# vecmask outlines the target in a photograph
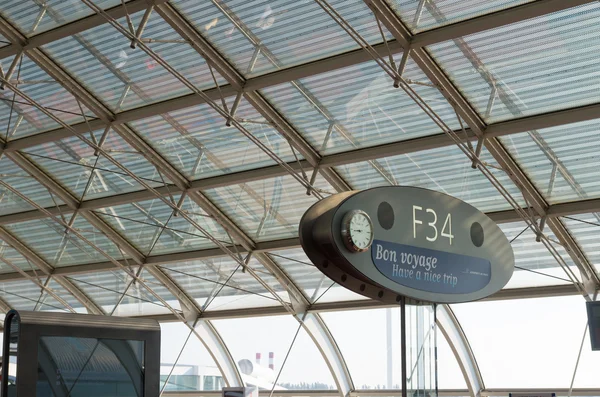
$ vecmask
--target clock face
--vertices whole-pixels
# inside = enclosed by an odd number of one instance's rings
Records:
[[[373,226],[369,216],[365,212],[358,210],[353,210],[346,214],[342,222],[342,237],[346,246],[350,251],[357,252],[363,252],[368,250],[372,243],[373,239]]]

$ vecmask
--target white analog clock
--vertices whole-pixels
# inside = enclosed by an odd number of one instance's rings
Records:
[[[360,210],[352,210],[345,214],[342,220],[342,224],[341,231],[342,239],[347,249],[353,252],[363,252],[368,250],[373,241],[373,225],[368,214]]]

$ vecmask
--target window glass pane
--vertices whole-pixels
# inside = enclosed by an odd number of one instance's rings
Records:
[[[36,397],[56,397],[64,395],[75,397],[91,397],[113,395],[128,397],[140,397],[144,395],[144,342],[131,340],[103,339],[74,337],[40,336],[38,347],[38,369],[37,374]]]
[[[10,246],[4,241],[0,240],[0,273],[11,273],[17,271],[17,269],[21,269],[26,271],[31,270],[36,268],[35,265],[31,264],[23,255]]]
[[[105,24],[45,45],[41,47],[94,94],[113,110],[117,112],[191,93],[192,91],[142,50],[130,48],[131,41],[109,24]],[[166,61],[176,70],[181,73],[199,89],[205,89],[215,86],[206,62],[189,44],[181,42],[181,38],[157,13],[153,11],[144,31],[144,37],[160,41],[148,44],[162,59]],[[131,15],[134,26],[138,26],[144,13],[143,11]],[[123,26],[128,26],[124,17],[117,20]],[[221,84],[225,81],[219,77],[218,80]]]
[[[581,199],[600,197],[600,181],[597,176],[598,170],[600,166],[598,132],[600,125],[600,120],[589,121],[504,136],[500,138],[503,144],[534,183],[541,194],[551,203],[556,203]]]
[[[85,17],[94,13],[92,9],[79,0],[51,0],[43,2],[35,0],[23,0],[15,2],[8,1],[3,3],[2,14],[23,33],[28,36],[32,36]],[[106,9],[120,4],[120,0],[94,0],[94,4],[102,9]]]
[[[242,184],[206,190],[205,194],[220,208],[229,216],[255,241],[260,241],[280,239],[297,236],[298,230],[298,222],[308,207],[317,201],[316,197],[306,195],[306,188],[291,176],[285,176],[249,182]],[[330,193],[335,190],[319,175],[314,183],[314,187]]]
[[[205,37],[236,66],[238,70],[247,76],[252,76],[334,55],[359,48],[358,44],[314,1],[269,0],[237,1],[216,1],[199,2],[192,0],[175,0],[174,5],[196,28]],[[373,44],[383,41],[375,20],[367,5],[360,1],[333,0],[328,2],[366,40]],[[389,33],[384,30],[386,37],[390,37]],[[259,46],[261,52],[255,52]]]
[[[216,113],[209,105],[204,104],[132,122],[131,124],[138,132],[144,138],[174,166],[191,180],[241,171],[276,164],[273,160],[254,143],[236,128],[226,126],[224,118]],[[242,99],[236,113],[236,117],[250,133],[284,161],[295,160],[287,140],[272,127],[246,100]],[[227,101],[230,107],[234,98],[228,98]]]
[[[5,36],[1,35],[0,36],[0,48],[7,46],[11,44],[9,40],[7,40]]]
[[[121,270],[74,274],[66,277],[78,287],[108,314],[123,316],[166,314],[171,313],[169,309],[139,282],[133,282],[130,275]],[[153,290],[174,309],[179,310],[179,301],[168,292],[165,287],[145,270],[140,276],[146,285]],[[133,273],[138,269],[132,268]]]
[[[57,196],[53,197],[45,187],[34,179],[31,175],[19,167],[6,156],[0,157],[0,180],[1,180],[38,205],[43,207],[47,207],[59,205],[63,203]],[[34,206],[30,204],[18,195],[0,184],[0,215],[8,214],[32,210],[35,210]]]
[[[533,1],[534,0],[470,0],[466,2],[459,0],[428,0],[424,1],[408,0],[385,0],[401,18],[405,25],[413,32],[418,32],[443,26],[513,7]]]
[[[32,311],[37,310],[46,311],[67,312],[69,309],[62,303],[66,300],[78,311],[85,312],[80,303],[76,303],[70,298],[64,299],[69,296],[67,292],[62,289],[53,292],[63,300],[63,302],[60,301],[46,291],[42,291],[41,287],[33,282],[28,280],[19,280],[21,281],[0,282],[0,297],[8,303],[13,309]]]
[[[440,133],[440,129],[406,93],[393,87],[393,82],[378,64],[372,61],[283,84],[266,88],[261,91],[270,101],[321,154],[335,153],[352,149],[411,139],[417,137]],[[428,85],[429,81],[423,72],[410,60],[403,75],[408,79],[420,83],[411,86],[417,93],[427,99],[428,103],[443,120],[452,128],[459,128],[455,112],[437,89]]]
[[[534,232],[529,229],[524,222],[513,222],[511,223],[503,223],[498,225],[502,230],[510,242],[515,256],[515,269],[512,277],[504,288],[516,288],[533,287],[553,285],[562,285],[571,283],[566,273],[549,251],[541,242],[537,242]],[[580,274],[578,269],[565,249],[558,244],[551,243],[552,245],[575,274]],[[557,239],[548,228],[545,232],[548,238],[555,240]]]
[[[220,310],[270,306],[280,306],[279,298],[288,303],[289,298],[280,283],[258,261],[253,258],[248,262],[248,268],[245,272],[239,263],[228,257],[221,257],[212,259],[198,260],[161,265],[160,268],[169,276],[205,310],[216,311]],[[253,275],[257,276],[273,290],[279,296],[275,297],[263,284],[261,284]]]
[[[178,251],[189,251],[198,249],[218,247],[217,245],[195,226],[181,215],[174,217],[172,208],[159,198],[104,208],[94,211],[102,218],[127,239],[145,255],[155,255]],[[210,217],[193,201],[186,197],[181,206],[181,210],[206,232],[215,239],[225,244],[230,244],[231,240],[225,231],[214,219]],[[174,195],[175,202],[179,202],[179,195]]]
[[[301,248],[276,251],[271,251],[267,254],[278,264],[311,303],[321,303],[337,301],[347,301],[369,299],[344,288],[334,282],[322,273],[310,260]]]
[[[53,79],[26,55],[18,59],[11,81],[19,90],[61,121],[68,124],[83,121],[82,109],[89,121],[95,117],[84,105],[80,108],[74,96]],[[7,141],[25,137],[60,127],[60,124],[37,108],[26,99],[7,88],[0,94],[0,118],[3,122],[4,127],[0,136]],[[14,62],[15,57],[11,56],[2,60],[0,64],[4,70],[8,70]]]
[[[448,146],[440,148],[417,152],[363,162],[349,164],[335,167],[338,172],[355,189],[363,189],[394,184],[420,187],[438,191],[460,199],[474,206],[482,211],[494,211],[512,208],[510,204],[500,195],[498,191],[480,171],[471,168],[471,162],[457,146]],[[523,206],[526,206],[520,192],[505,173],[489,166],[491,171],[516,200]],[[481,153],[481,160],[489,164],[495,164],[494,160],[485,147]]]
[[[597,79],[597,56],[600,43],[597,39],[599,28],[597,21],[600,16],[600,6],[596,1],[581,6],[474,34],[466,37],[429,46],[428,50],[468,99],[485,121],[489,123],[596,103],[598,86],[594,83]]]
[[[164,390],[165,392],[206,391],[220,391],[225,385],[222,375],[218,367],[198,337],[194,334],[190,334],[190,329],[182,323],[178,322],[171,323],[161,323],[161,390],[166,379],[170,375],[167,385]]]
[[[466,303],[452,306],[467,336],[481,370],[487,388],[547,388],[569,388],[587,321],[585,302],[579,295],[560,297]],[[576,378],[575,387],[597,387],[600,383],[597,373],[600,358],[592,353],[589,340],[583,340],[583,353]],[[531,360],[536,361],[533,366]]]
[[[139,183],[102,154],[95,156],[95,150],[80,138],[74,136],[65,139],[27,148],[23,152],[31,160],[70,191],[76,198],[86,200],[135,191],[144,190],[144,186]],[[94,139],[89,133],[84,136],[89,141],[99,142],[105,136],[103,149],[115,160],[149,185],[153,187],[162,186],[164,181],[169,184],[168,178],[161,177],[154,166],[135,150],[119,135],[111,129],[104,136],[104,130],[98,130],[94,132]]]
[[[600,213],[591,213],[587,214],[578,214],[560,218],[585,253],[588,259],[596,269],[596,271],[600,273],[600,241],[598,238],[598,233],[600,233]]]
[[[89,243],[80,238],[74,233],[66,233],[64,226],[48,218],[17,223],[8,224],[4,227],[30,247],[51,265],[57,267],[103,261],[108,260],[101,251],[117,259],[123,259],[124,255],[118,247],[103,234],[96,229],[82,216],[77,216],[72,227],[90,242]]]
[[[335,388],[335,383],[327,366],[322,356],[307,332],[292,316],[270,316],[257,318],[245,318],[226,320],[217,320],[213,322],[237,363],[246,385],[251,386],[258,386],[260,390],[269,391],[274,387],[273,383],[280,374],[274,389],[308,389],[325,390]],[[260,364],[255,361],[257,353],[261,354]],[[240,339],[240,330],[243,330],[245,337]],[[271,367],[271,354],[273,355]]]

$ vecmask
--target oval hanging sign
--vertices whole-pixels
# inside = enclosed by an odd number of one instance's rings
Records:
[[[415,187],[391,186],[336,194],[320,201],[307,210],[300,223],[300,241],[307,255],[320,270],[334,281],[357,293],[386,302],[398,302],[403,295],[421,302],[452,303],[473,301],[489,296],[504,287],[511,277],[514,269],[514,255],[510,243],[499,227],[486,215],[467,203],[443,193]]]

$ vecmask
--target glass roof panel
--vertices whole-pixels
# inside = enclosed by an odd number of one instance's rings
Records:
[[[51,0],[47,1],[31,0],[23,0],[19,1],[2,1],[2,14],[25,35],[30,37],[76,20],[81,19],[94,13],[94,11],[79,0]],[[101,8],[106,9],[120,4],[120,0],[94,0],[94,3]]]
[[[394,88],[392,80],[374,61],[360,64],[260,90],[270,101],[320,153],[326,154],[410,139],[440,133],[440,129],[423,111],[420,107],[401,90]],[[456,113],[436,88],[420,84],[416,84],[411,87],[420,95],[451,128],[459,128]],[[407,79],[424,84],[431,84],[423,72],[410,60],[407,64],[404,75]]]
[[[7,40],[5,36],[0,34],[0,48],[7,46],[11,44],[9,40]]]
[[[309,388],[313,390],[327,390],[335,388],[335,382],[327,365],[317,347],[308,333],[293,316],[270,316],[259,318],[245,318],[221,320],[213,320],[214,324],[237,363],[245,383],[251,385],[258,385],[261,389],[272,390],[270,389],[305,390]],[[251,376],[250,366],[259,365],[265,376],[260,379]],[[273,370],[268,368],[266,352],[273,353]],[[256,352],[264,352],[260,365],[255,362]],[[244,337],[240,338],[240,330],[243,330]],[[278,330],[270,333],[266,330]],[[272,384],[276,380],[276,385]]]
[[[219,115],[207,104],[193,107],[136,121],[130,123],[139,133],[146,140],[173,165],[186,176],[192,180],[241,171],[276,164],[271,158],[234,127],[226,127],[224,118]],[[289,143],[243,98],[236,112],[236,118],[243,121],[244,127],[282,159],[286,161],[294,159]],[[233,98],[228,98],[230,107]]]
[[[205,248],[212,248],[217,246],[194,226],[180,215],[176,217],[172,216],[173,210],[161,200],[157,198],[154,199],[98,209],[95,212],[127,239],[144,254],[162,254],[175,251],[187,251]],[[214,219],[207,216],[205,212],[188,198],[183,201],[182,208],[194,221],[207,231],[215,238],[227,244],[231,243],[227,234]],[[174,201],[178,202],[180,195],[174,195]]]
[[[87,309],[83,306],[84,305],[80,302],[57,282],[52,278],[47,286],[52,289],[54,293],[58,295],[62,299],[67,302],[67,304],[71,306],[76,312],[85,314],[88,313]],[[54,298],[46,293],[46,296],[52,300]]]
[[[598,177],[598,170],[600,166],[598,132],[600,128],[600,119],[572,124],[505,136],[500,138],[502,142],[539,190],[550,203],[556,203],[589,198],[600,197],[600,181]]]
[[[455,0],[430,0],[426,1],[406,0],[385,0],[398,15],[399,15],[406,26],[414,33],[432,29],[506,9],[530,2],[535,0],[471,0],[467,1]]]
[[[317,201],[315,197],[306,195],[306,189],[290,175],[284,176],[206,190],[205,194],[227,215],[231,218],[255,241],[273,240],[297,236],[299,220],[309,206]],[[315,188],[330,192],[335,191],[322,177],[318,176],[314,184]]]
[[[131,203],[98,209],[94,212],[126,238],[139,250],[143,253],[147,254],[152,248],[160,234],[165,224],[169,219],[173,213],[172,209],[159,199],[157,198],[140,202]]]
[[[40,206],[47,207],[59,205],[63,203],[58,197],[50,195],[49,191],[26,172],[15,164],[4,155],[0,160],[0,180],[6,183],[19,192]],[[36,208],[28,203],[16,194],[3,186],[0,186],[0,215],[21,212],[35,209]]]
[[[228,1],[215,0],[204,2],[199,2],[192,0],[175,0],[173,4],[196,28],[206,38],[242,73],[247,76],[253,76],[331,56],[359,48],[358,44],[315,2],[307,1],[278,0]],[[372,44],[382,42],[381,36],[371,11],[363,1],[332,0],[328,2],[365,39]],[[388,39],[392,36],[384,30]]]
[[[270,251],[268,254],[283,270],[303,293],[310,303],[321,303],[337,301],[349,301],[367,299],[367,298],[342,287],[323,274],[310,260],[301,248],[276,251]]]
[[[576,376],[575,387],[600,387],[597,369],[600,363],[596,352],[592,352],[588,337],[582,342],[582,337],[587,324],[585,301],[581,296],[554,297],[465,303],[452,306],[473,350],[487,388],[519,389],[538,388],[542,385],[548,389],[568,387],[571,383],[580,347],[582,348],[582,356]],[[535,357],[535,366],[527,360],[520,360],[525,351],[527,357]]]
[[[35,311],[33,310],[68,312],[68,308],[62,303],[56,299],[46,291],[42,292],[41,288],[33,282],[28,280],[19,280],[21,281],[0,282],[0,297],[8,303],[13,309],[22,310]],[[71,296],[63,288],[58,288],[53,292],[68,303],[72,308],[85,313],[86,312],[82,305]],[[52,288],[57,287],[55,283]]]
[[[598,36],[600,28],[597,22],[600,17],[600,3],[592,2],[585,5],[474,34],[460,39],[428,46],[429,51],[487,123],[490,123],[590,104],[598,101],[596,81],[599,73],[596,67],[600,43]]]
[[[196,300],[199,306],[206,310],[211,311],[280,305],[279,301],[247,271],[243,271],[234,260],[228,257],[215,258],[162,265],[160,267],[185,291]],[[251,259],[248,265],[272,288],[286,301],[289,301],[284,293],[283,288],[269,272],[255,259]]]
[[[34,265],[30,263],[27,259],[16,250],[10,246],[2,240],[0,240],[0,273],[13,273],[17,271],[14,267],[16,267],[19,269],[27,271],[32,270],[38,270]]]
[[[139,276],[145,284],[163,299],[172,308],[179,311],[181,309],[179,300],[159,281],[145,268]],[[155,304],[150,305],[150,304],[144,306],[144,314],[162,314],[171,313],[170,309],[167,307],[145,287],[136,282],[131,288],[130,292],[136,291],[134,295],[140,300],[144,297]]]
[[[177,251],[187,251],[216,246],[205,234],[182,216],[178,216],[171,216],[164,231],[160,235],[150,253],[152,255],[164,254]],[[232,243],[226,232],[214,218],[210,217],[192,200],[187,196],[181,206],[181,210],[215,239],[227,245]]]
[[[480,171],[471,168],[471,163],[461,150],[455,145],[369,161],[350,164],[336,167],[337,172],[355,189],[364,189],[377,186],[383,186],[394,184],[420,187],[438,191],[458,198],[474,206],[482,211],[493,211],[511,208],[510,204],[500,195],[496,189]],[[519,203],[525,205],[519,190],[505,173],[490,167],[495,176]],[[485,147],[481,153],[481,160],[490,164],[496,163]]]
[[[60,125],[33,106],[30,106],[28,101],[18,95],[13,95],[12,91],[6,89],[0,92],[0,123],[8,128],[0,132],[0,136],[4,141],[37,134],[47,130],[58,128]],[[7,67],[0,62],[0,66]]]
[[[93,114],[83,105],[80,109],[74,96],[67,91],[27,56],[17,59],[17,63],[10,82],[30,98],[62,121],[69,124],[83,121],[82,110],[88,119],[94,119]],[[11,140],[35,134],[59,127],[58,123],[43,113],[27,100],[19,95],[15,94],[7,87],[0,95],[0,101],[3,105],[0,109],[0,118],[6,123],[7,127],[0,135],[5,140]],[[8,70],[16,57],[12,56],[2,60],[0,64],[4,70]]]
[[[114,270],[110,271],[75,274],[67,277],[97,304],[103,308],[108,315],[114,311],[114,315],[123,316],[162,314],[170,313],[170,310],[144,287],[139,282],[131,283],[131,277],[122,270]],[[179,302],[145,270],[140,277],[168,303],[177,310],[179,309]],[[132,267],[133,272],[138,270]]]
[[[26,244],[50,264],[56,267],[105,261],[107,258],[73,233],[65,233],[65,228],[53,220],[47,218],[5,225],[5,228]],[[92,226],[83,217],[77,216],[72,227],[77,230],[80,234],[105,253],[116,259],[122,259],[123,255],[113,242]],[[67,215],[68,222],[71,215]]]
[[[511,244],[515,257],[515,270],[512,277],[508,283],[504,288],[520,288],[567,284],[571,283],[565,271],[560,267],[558,262],[541,242],[536,242],[536,237],[534,233],[522,222],[503,223],[498,225],[506,235]],[[557,244],[552,244],[559,253],[563,259],[575,274],[579,274],[579,271],[569,255],[563,247]],[[550,239],[556,239],[549,229],[544,230]]]
[[[129,40],[112,26],[105,24],[75,35],[50,43],[41,47],[46,51],[85,86],[115,112],[125,110],[191,93],[191,90],[139,48],[131,49]],[[157,13],[153,11],[143,33],[144,38],[160,41],[148,44],[160,57],[181,73],[199,89],[213,88],[214,83],[207,65],[203,58],[174,31],[168,25]],[[134,26],[138,26],[144,12],[139,12],[131,15]],[[124,17],[117,21],[123,26],[127,26]],[[222,85],[225,81],[219,77],[217,81]]]
[[[578,214],[560,218],[562,221],[583,250],[591,264],[595,267],[597,272],[600,274],[600,241],[598,238],[600,231],[600,213],[589,213],[587,214]]]
[[[22,152],[64,186],[78,199],[91,199],[145,189],[140,184],[102,155],[96,156],[93,148],[77,137],[75,136],[28,148]],[[163,185],[163,178],[167,184],[171,182],[165,177],[161,178],[154,166],[144,158],[142,154],[137,152],[113,130],[109,130],[102,148],[112,157],[149,185],[155,187]],[[94,139],[89,133],[84,136],[89,140],[99,142],[102,138],[104,130],[94,131]],[[89,180],[95,165],[94,178]]]

